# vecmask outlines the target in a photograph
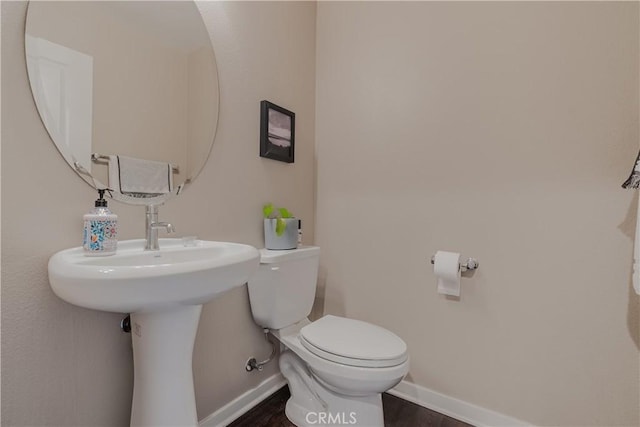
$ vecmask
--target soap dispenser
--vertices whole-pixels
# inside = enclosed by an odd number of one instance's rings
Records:
[[[85,256],[104,256],[116,254],[117,244],[117,215],[112,213],[108,208],[107,202],[104,198],[105,189],[98,189],[99,197],[95,202],[94,208],[88,213],[83,216],[84,224],[83,247]]]

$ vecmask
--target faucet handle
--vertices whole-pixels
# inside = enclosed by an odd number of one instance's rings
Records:
[[[175,230],[174,226],[170,223],[166,222],[154,222],[148,226],[152,229],[165,228],[168,233],[172,233],[176,231]]]

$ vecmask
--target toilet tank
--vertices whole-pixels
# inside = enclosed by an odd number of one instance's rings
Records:
[[[261,259],[259,269],[251,278],[248,283],[248,288],[252,313],[256,323],[262,327],[272,329],[280,329],[298,322],[310,314],[315,298],[320,251],[319,247],[306,246],[291,250],[260,250]]]

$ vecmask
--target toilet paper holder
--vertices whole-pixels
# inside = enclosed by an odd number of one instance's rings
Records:
[[[476,259],[472,258],[468,258],[465,264],[461,263],[459,265],[459,269],[461,272],[470,271],[476,270],[479,266],[479,262]],[[431,264],[435,264],[435,255],[431,257]]]

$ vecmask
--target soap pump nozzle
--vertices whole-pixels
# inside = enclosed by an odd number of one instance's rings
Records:
[[[107,201],[108,200],[104,199],[104,193],[109,189],[98,189],[99,197],[95,202],[95,207],[107,207]]]

